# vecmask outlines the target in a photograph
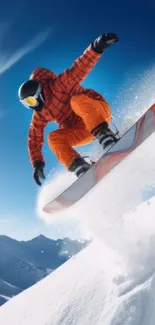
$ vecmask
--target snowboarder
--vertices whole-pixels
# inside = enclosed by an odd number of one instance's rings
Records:
[[[80,84],[92,69],[100,58],[105,49],[118,40],[118,36],[114,33],[107,33],[100,36],[91,44],[88,47],[80,57],[76,59],[71,68],[66,70],[57,76],[50,70],[42,68],[38,68],[31,74],[30,79],[21,85],[18,92],[21,103],[34,110],[29,130],[28,141],[28,149],[31,163],[33,167],[33,176],[36,183],[41,186],[40,178],[45,178],[44,171],[45,162],[41,151],[44,139],[44,129],[49,121],[53,121],[59,124],[59,128],[48,135],[48,143],[51,150],[57,157],[60,162],[70,171],[75,173],[77,177],[81,176],[84,172],[88,170],[90,166],[73,148],[73,146],[80,146],[92,142],[96,137],[104,148],[106,139],[108,144],[116,141],[116,137],[109,127],[111,120],[111,110],[109,105],[106,101],[103,96],[93,90],[83,88]]]

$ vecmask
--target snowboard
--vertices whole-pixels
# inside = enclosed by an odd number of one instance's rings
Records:
[[[101,180],[118,164],[128,156],[132,152],[146,140],[155,130],[155,104],[153,104],[140,118],[127,132],[122,135],[118,142],[112,145],[92,166],[87,172],[80,177],[69,187],[62,193],[57,197],[43,207],[43,211],[50,214],[66,209],[73,205],[78,201],[89,191]]]

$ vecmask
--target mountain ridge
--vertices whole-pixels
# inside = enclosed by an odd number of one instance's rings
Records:
[[[12,297],[26,289],[45,277],[57,268],[64,263],[71,257],[76,254],[85,247],[87,243],[74,240],[68,238],[53,240],[41,234],[39,236],[35,237],[30,240],[24,241],[19,241],[5,235],[0,235],[0,252],[1,250],[0,259],[0,305],[7,301],[8,297]]]

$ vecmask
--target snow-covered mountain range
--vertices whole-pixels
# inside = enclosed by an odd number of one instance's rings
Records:
[[[72,256],[81,250],[87,244],[81,242],[75,241],[65,238],[64,240],[60,239],[55,241],[45,237],[46,236],[41,235],[29,241],[18,241],[13,239],[6,236],[0,236],[0,306],[9,299],[24,290],[36,283],[38,281],[46,276],[65,262]]]

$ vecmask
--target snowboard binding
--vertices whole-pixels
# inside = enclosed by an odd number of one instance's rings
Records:
[[[71,165],[68,170],[71,172],[75,172],[73,173],[78,177],[82,176],[91,166],[91,164],[90,164],[86,161],[85,160],[83,157],[78,157],[74,159]]]
[[[91,132],[96,138],[102,146],[104,150],[106,149],[113,144],[114,144],[120,139],[119,134],[119,132],[115,125],[114,125],[116,130],[115,134],[109,127],[107,122],[104,122],[99,125]]]

